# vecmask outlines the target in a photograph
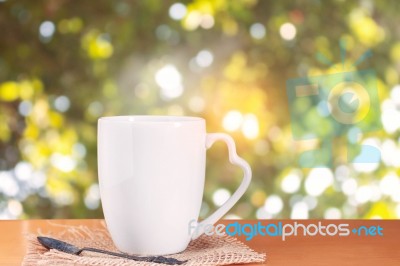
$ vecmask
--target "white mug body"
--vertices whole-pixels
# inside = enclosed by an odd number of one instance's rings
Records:
[[[123,252],[145,255],[162,255],[176,253],[184,250],[188,245],[191,239],[188,229],[190,221],[198,219],[204,187],[206,150],[206,132],[204,119],[194,117],[150,116],[121,116],[100,118],[98,125],[98,165],[101,200],[106,223],[111,236],[117,248]]]

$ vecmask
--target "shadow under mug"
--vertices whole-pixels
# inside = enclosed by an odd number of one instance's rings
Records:
[[[101,200],[107,227],[117,248],[123,252],[145,255],[163,255],[181,252],[187,247],[191,239],[195,239],[203,233],[205,225],[216,223],[219,219],[229,211],[245,192],[251,180],[251,169],[247,162],[237,155],[234,141],[230,136],[223,133],[206,134],[205,120],[197,117],[159,116],[117,116],[100,118],[98,122],[98,166]],[[238,189],[223,205],[207,218],[201,222],[197,223],[203,196],[206,160],[206,151],[216,140],[222,140],[227,144],[230,162],[242,168],[244,173],[243,179]],[[196,220],[197,230],[189,231],[189,224]]]

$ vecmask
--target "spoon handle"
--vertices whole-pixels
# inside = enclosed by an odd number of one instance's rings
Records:
[[[160,263],[170,265],[179,265],[184,263],[187,261],[181,261],[173,258],[169,258],[161,256],[153,256],[145,257],[130,255],[122,253],[118,253],[99,249],[86,247],[87,248],[82,248],[77,255],[79,255],[82,251],[86,251],[100,253],[119,257],[133,260],[138,261],[144,261],[149,262]]]

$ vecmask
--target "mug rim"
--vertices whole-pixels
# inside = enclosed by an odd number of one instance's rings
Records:
[[[123,115],[119,116],[109,116],[101,117],[97,120],[100,122],[126,123],[173,123],[177,122],[182,123],[199,122],[204,121],[204,119],[200,117],[188,116],[178,116],[158,115]]]

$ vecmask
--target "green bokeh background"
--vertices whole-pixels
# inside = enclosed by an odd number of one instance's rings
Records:
[[[128,114],[201,116],[206,119],[208,132],[228,132],[237,142],[238,153],[251,164],[253,171],[252,183],[243,198],[230,212],[227,218],[400,218],[400,130],[400,89],[399,84],[400,46],[398,24],[399,5],[397,1],[311,1],[201,0],[180,2],[155,0],[143,1],[55,1],[7,1],[0,1],[0,219],[31,218],[87,218],[102,217],[97,182],[96,141],[97,119],[101,116]],[[301,169],[298,163],[299,155],[305,150],[317,147],[319,141],[295,141],[292,136],[286,88],[286,79],[335,73],[344,70],[372,69],[376,71],[382,123],[381,129],[361,135],[357,141],[374,144],[381,149],[382,159],[379,164],[355,166],[349,163],[346,156],[346,135],[334,140],[332,169]],[[206,217],[236,189],[241,179],[241,171],[228,164],[226,146],[218,142],[208,153],[206,185],[201,217]],[[369,48],[374,55],[356,67],[352,64]],[[346,42],[347,58],[342,66],[339,44],[342,40]],[[318,60],[317,53],[323,54],[326,60]]]

